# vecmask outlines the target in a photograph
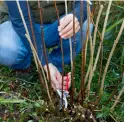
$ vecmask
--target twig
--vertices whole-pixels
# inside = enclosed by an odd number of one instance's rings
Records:
[[[89,33],[89,29],[87,24],[87,28],[86,37],[85,43],[83,46],[83,38],[82,40],[83,36],[82,31],[81,29],[81,37],[82,51],[82,60],[81,75],[81,85],[80,90],[78,94],[76,99],[77,99],[78,102],[80,98],[81,99],[85,98],[85,92],[84,85],[86,81],[85,72],[86,57],[87,48]],[[80,25],[82,29],[82,25],[83,13],[82,14],[83,9],[82,11],[83,7],[82,5],[83,3],[82,2],[84,1],[81,1],[80,8],[81,13],[80,14],[81,19],[80,20]],[[81,102],[82,105],[82,100],[80,100]],[[87,72],[86,76],[88,74]]]
[[[28,28],[27,29],[26,23],[18,0],[16,0],[17,6],[20,14],[21,16],[22,21],[24,25],[24,27],[26,31],[26,34],[25,35],[27,38],[30,44],[33,53],[33,55],[35,57],[34,59],[35,59],[35,61],[37,64],[38,65],[38,63],[39,63],[40,66],[41,66],[42,72],[43,73],[44,79],[45,80],[46,88],[47,89],[48,96],[51,103],[53,105],[52,100],[51,100],[50,94],[48,89],[48,84],[47,84],[46,78],[43,70],[43,67],[42,67],[41,63],[38,57],[37,53],[31,41],[31,38],[30,38],[29,32],[28,32]],[[37,62],[38,61],[38,62]],[[54,106],[53,107],[54,107]]]
[[[64,83],[63,79],[64,73],[64,58],[63,47],[62,38],[60,36],[60,43],[61,47],[62,61],[62,106],[63,104],[63,87]],[[59,27],[60,25],[60,20],[59,15],[59,11],[56,4],[56,1],[54,1],[54,3],[56,11],[58,21]],[[63,106],[62,107],[63,109]]]
[[[34,44],[35,49],[37,52],[37,48],[35,36],[33,28],[31,16],[30,11],[29,5],[27,0],[28,15],[30,21],[30,25],[32,33]],[[37,62],[35,55],[34,58],[35,62],[37,69],[37,70],[39,77],[41,85],[44,85],[45,87],[42,76],[40,72],[40,68],[38,63]],[[33,53],[33,55],[34,55],[34,54]]]
[[[72,93],[71,93],[71,105],[73,105],[73,101],[74,101],[74,62],[73,61],[72,41],[71,38],[69,38],[69,45],[70,45],[70,62],[71,62],[71,88],[72,88]],[[73,12],[73,34],[75,34],[75,23],[74,20],[75,18],[74,18],[75,16],[74,16],[74,12]],[[68,14],[67,0],[65,0],[65,13],[66,13],[66,16]],[[75,36],[75,35],[74,35]],[[74,37],[75,38],[75,37]],[[75,40],[74,41],[75,41]]]
[[[48,71],[47,75],[49,80],[51,82],[50,71],[48,64],[47,55],[46,51],[46,47],[44,37],[43,24],[43,19],[42,15],[43,15],[41,6],[40,5],[40,1],[38,0],[38,5],[40,16],[41,30],[41,36],[43,48],[43,52],[45,60],[47,67],[47,71]],[[51,88],[52,88],[51,86],[50,90]],[[50,91],[51,94],[51,90]],[[50,83],[50,84],[51,84],[51,83]]]
[[[100,5],[100,7],[96,21],[95,30],[94,30],[93,43],[93,53],[95,49],[96,39],[96,38],[98,27],[99,22],[101,14],[103,9],[103,5]]]
[[[112,2],[112,0],[110,1],[109,2],[107,10],[105,19],[102,32],[102,41],[100,43],[97,54],[94,65],[93,70],[94,71],[95,71],[99,57],[100,52],[101,48],[101,46],[103,43],[104,36],[106,28],[107,23],[110,10]]]
[[[74,96],[75,88],[74,90],[75,86],[74,78],[75,68],[75,63],[76,49],[76,42],[75,29],[75,0],[73,2],[73,39],[74,39],[73,43],[74,41],[73,45],[74,43],[73,47],[74,45],[73,52],[73,68],[72,66],[73,70],[72,68],[72,75],[71,73],[72,79],[72,91],[71,102],[72,106],[74,102]]]
[[[85,54],[85,65],[86,63],[87,59],[86,61],[87,57],[86,59],[87,56],[87,52],[88,42],[89,35],[88,37],[89,33],[88,26],[87,26],[86,38],[85,45],[84,49],[85,48],[84,50],[86,51],[84,52]],[[83,82],[86,83],[86,81]]]
[[[119,79],[116,86],[115,86],[114,90],[111,95],[107,101],[104,105],[106,106],[111,100],[113,97],[117,92],[119,84],[123,77],[123,73],[124,74],[123,72]]]
[[[110,109],[112,111],[114,109],[118,102],[120,98],[124,92],[124,85],[123,88],[121,90],[114,103]]]
[[[113,116],[110,112],[109,116],[110,115],[112,119],[116,122],[118,122]]]
[[[83,1],[81,1],[80,4],[80,18],[81,16],[80,21],[81,35],[80,39],[81,37],[82,50],[82,61],[81,74],[81,90],[80,88],[81,92],[81,104],[82,104],[84,97],[84,92],[85,94],[84,90],[85,92],[84,87],[84,83],[85,69],[85,47],[83,43],[84,39],[83,41],[83,31],[82,27],[83,23]]]
[[[109,67],[110,61],[114,52],[114,51],[121,36],[124,26],[124,20],[121,26],[120,30],[116,39],[114,42],[113,46],[108,58],[104,71],[102,78],[100,92],[100,98],[103,94],[103,91],[104,83],[107,71],[108,67]]]
[[[87,87],[87,97],[89,97],[90,93],[90,89],[92,77],[93,73],[92,75],[93,72],[92,70],[93,68],[93,52],[92,39],[90,31],[90,13],[91,15],[90,10],[90,6],[91,5],[87,4],[88,18],[88,25],[89,31],[90,45],[90,74]]]

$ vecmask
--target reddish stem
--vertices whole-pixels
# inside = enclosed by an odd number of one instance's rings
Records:
[[[28,18],[29,16],[31,30],[33,39],[34,46],[37,52],[37,50],[36,40],[33,28],[32,20],[31,17],[30,10],[28,2],[27,1],[28,14]],[[46,86],[45,85],[43,81],[43,78],[40,72],[40,67],[38,63],[38,74],[40,81],[40,82],[42,86]]]
[[[64,81],[63,83],[64,70],[64,56],[63,49],[62,38],[60,36],[60,43],[61,47],[62,61],[62,106],[63,104],[63,89]],[[56,4],[56,1],[54,1],[56,11],[58,22],[59,27],[60,25],[60,20],[59,15],[59,11]],[[63,109],[63,106],[62,107]]]

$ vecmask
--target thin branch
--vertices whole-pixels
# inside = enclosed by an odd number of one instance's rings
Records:
[[[120,98],[124,92],[124,85],[123,88],[121,90],[114,103],[110,109],[112,111],[114,109],[118,102]]]
[[[72,45],[72,41],[70,37],[69,39],[70,51],[70,55],[71,69],[71,86],[72,90],[71,97],[71,105],[73,105],[74,97],[74,67],[73,56]],[[65,0],[65,12],[67,16],[68,13],[67,0]],[[73,33],[75,34],[75,29],[74,31],[75,26],[74,23],[75,25],[74,20],[75,19],[74,16],[75,17],[73,12]]]
[[[74,78],[75,68],[75,63],[76,49],[76,41],[75,28],[75,0],[73,2],[73,6],[72,4],[73,8],[73,40],[74,38],[73,45],[74,43],[73,47],[74,45],[73,52],[73,60],[72,58],[73,62],[72,71],[71,75],[72,79],[71,77],[72,81],[72,85],[71,83],[72,87],[72,92],[71,96],[72,94],[71,99],[71,104],[72,106],[74,102],[74,98],[75,86]]]
[[[101,46],[103,43],[104,36],[105,32],[108,19],[109,15],[112,2],[112,0],[110,1],[109,2],[107,10],[105,19],[102,32],[102,41],[100,43],[97,54],[94,65],[93,70],[94,71],[95,71],[99,57],[100,52],[101,50]]]
[[[29,5],[27,0],[28,15],[30,21],[30,25],[32,33],[34,44],[35,50],[37,51],[36,39],[35,36],[33,28],[32,20],[31,17]],[[40,70],[39,63],[38,65],[37,60],[35,56],[34,57],[34,58],[37,70],[39,76],[40,82],[42,86],[44,85],[45,87],[43,80]],[[34,55],[34,54],[33,53],[33,55]]]
[[[60,43],[61,47],[62,61],[62,106],[63,104],[63,87],[64,83],[63,79],[64,75],[64,58],[63,47],[62,38],[60,36]],[[56,1],[54,1],[54,3],[56,11],[58,21],[59,27],[60,25],[60,20],[59,15],[59,11],[56,4]],[[63,106],[62,107],[63,109]]]
[[[118,81],[116,86],[115,86],[114,90],[111,95],[108,99],[106,103],[104,104],[105,106],[110,102],[113,97],[117,92],[121,79],[122,81],[123,75],[125,73],[122,73]]]
[[[122,32],[124,28],[124,20],[121,26],[120,30],[116,39],[114,42],[113,46],[108,58],[104,71],[102,78],[100,92],[100,98],[103,94],[103,91],[104,83],[107,71],[108,67],[109,67],[110,61],[113,55],[114,51],[121,36]]]
[[[80,88],[81,94],[81,104],[82,104],[84,97],[85,92],[83,91],[85,91],[84,88],[84,83],[85,69],[85,49],[84,51],[85,47],[83,43],[84,39],[83,41],[83,31],[82,27],[83,23],[83,1],[81,1],[80,4],[80,18],[81,16],[80,21],[81,35],[80,39],[81,37],[82,50],[82,61],[81,74],[81,90]]]
[[[91,34],[89,31],[90,45],[90,74],[87,87],[87,97],[89,97],[90,93],[90,89],[92,77],[93,73],[92,75],[93,71],[93,52],[92,39]],[[90,32],[90,13],[91,15],[90,10],[90,6],[91,5],[87,4],[88,18],[88,27]]]
[[[94,30],[93,43],[93,53],[95,49],[96,39],[96,38],[98,27],[99,22],[101,14],[103,9],[103,5],[100,5],[100,7],[96,21],[95,30]]]
[[[43,19],[42,15],[43,15],[41,6],[40,5],[40,1],[38,0],[38,5],[40,16],[41,30],[41,36],[43,48],[43,52],[45,60],[47,67],[47,72],[48,70],[47,77],[48,75],[48,80],[51,82],[50,71],[48,64],[47,54],[46,51],[46,47],[44,37],[43,23]],[[51,94],[51,89],[50,92]],[[50,84],[51,84],[51,83],[50,83]]]

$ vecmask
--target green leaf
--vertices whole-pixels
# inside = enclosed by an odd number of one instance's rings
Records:
[[[102,118],[103,117],[103,113],[98,113],[100,114],[97,114],[96,118]]]
[[[35,103],[35,106],[39,108],[40,108],[40,104],[39,103]]]
[[[113,24],[108,28],[107,28],[105,32],[111,31],[111,30],[119,24],[123,22],[124,19],[123,18],[121,19],[115,23]]]
[[[4,103],[25,103],[25,100],[21,100],[13,99],[8,99],[0,98],[0,102],[1,104]]]

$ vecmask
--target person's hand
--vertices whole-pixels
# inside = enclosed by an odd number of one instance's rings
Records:
[[[65,39],[69,38],[73,36],[73,14],[69,14],[60,19],[60,26],[58,28],[59,34],[61,37],[61,38]],[[80,27],[80,25],[78,20],[75,16],[75,33],[77,33],[79,31]]]
[[[49,65],[48,63],[50,72],[51,83],[54,90],[58,89],[62,89],[62,76],[58,70],[53,64],[49,63]],[[63,81],[64,79],[63,90],[67,89],[66,88],[66,79],[67,81],[66,76],[64,76]],[[70,78],[71,79],[70,73],[68,73],[69,82],[68,85],[70,87],[71,82]],[[47,78],[48,78],[48,74],[47,67],[45,64],[44,69],[45,70],[47,74]]]

